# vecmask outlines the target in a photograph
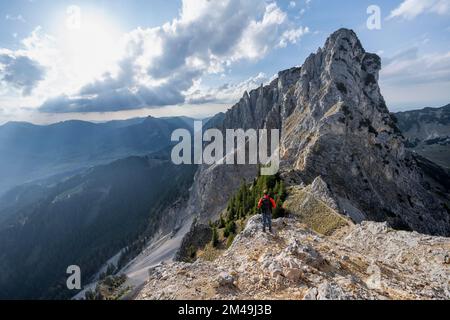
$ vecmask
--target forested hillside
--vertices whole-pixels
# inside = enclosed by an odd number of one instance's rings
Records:
[[[66,270],[69,265],[81,266],[83,283],[88,282],[90,277],[111,257],[145,234],[144,239],[149,238],[156,227],[162,210],[171,203],[180,194],[187,191],[192,183],[193,176],[196,168],[192,166],[176,166],[162,153],[146,157],[132,157],[92,169],[45,190],[40,190],[35,199],[26,205],[17,207],[13,215],[0,214],[6,217],[0,224],[0,298],[67,298],[74,294],[65,289]]]

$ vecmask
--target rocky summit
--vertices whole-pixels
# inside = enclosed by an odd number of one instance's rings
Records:
[[[245,229],[236,239],[226,253],[213,262],[198,260],[192,264],[179,262],[159,265],[149,270],[149,280],[139,295],[137,299],[232,299],[279,299],[310,300],[377,299],[450,299],[450,269],[449,260],[450,240],[446,238],[432,237],[408,232],[391,230],[386,223],[365,222],[361,224],[344,227],[332,236],[322,236],[312,231],[295,218],[282,218],[274,221],[274,235],[261,232],[260,215],[249,220]]]

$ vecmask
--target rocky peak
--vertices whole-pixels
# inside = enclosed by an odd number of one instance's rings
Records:
[[[369,53],[365,51],[356,35],[353,31],[346,29],[340,29],[329,37],[324,47],[308,57],[302,67],[302,71],[296,89],[296,95],[300,100],[299,102],[303,105],[313,104],[320,100],[326,102],[347,102],[347,104],[355,104],[355,107],[359,107],[364,98],[371,99],[373,103],[382,108],[384,113],[388,111],[385,105],[384,100],[381,96],[378,84],[379,72],[381,68],[381,60],[377,55]],[[316,119],[321,117],[328,112],[333,105],[328,103],[328,109],[323,107],[312,110]]]
[[[300,76],[291,95],[290,91],[283,99],[284,116],[282,127],[282,151],[284,170],[294,170],[302,176],[302,183],[311,184],[319,175],[332,188],[341,203],[340,213],[355,212],[359,218],[364,211],[364,220],[388,221],[391,226],[445,235],[450,233],[450,224],[448,214],[443,203],[448,202],[448,193],[442,185],[433,191],[424,179],[427,174],[423,172],[413,154],[406,151],[403,137],[388,110],[378,84],[378,73],[381,67],[381,62],[378,56],[366,52],[353,31],[341,29],[329,37],[323,49],[310,56],[302,67]],[[446,194],[443,198],[439,194]]]

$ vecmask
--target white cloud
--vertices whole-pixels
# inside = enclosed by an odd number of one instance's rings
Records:
[[[196,82],[194,86],[189,91],[186,96],[186,103],[191,104],[219,103],[226,104],[230,104],[238,101],[243,96],[244,92],[248,92],[255,89],[273,79],[268,77],[264,73],[260,73],[255,76],[249,78],[239,83],[235,84],[227,83],[215,88],[204,88],[201,81]]]
[[[282,47],[286,47],[289,43],[293,43],[294,44],[304,35],[310,32],[308,27],[303,27],[305,28],[299,27],[301,28],[288,30],[284,32],[280,41],[279,46]]]
[[[244,30],[240,39],[231,57],[231,60],[251,59],[256,60],[261,58],[266,55],[267,52],[281,41],[282,34],[282,30],[285,29],[285,24],[287,21],[287,14],[280,9],[275,3],[270,3],[266,8],[262,19],[258,21],[253,19]]]
[[[15,16],[13,15],[7,14],[5,17],[6,20],[9,21],[18,21],[24,23],[26,22],[25,18],[20,14]]]
[[[432,54],[420,55],[418,47],[412,47],[399,53],[393,57],[383,59],[384,63],[380,76],[380,84],[384,95],[390,106],[395,107],[399,106],[409,108],[414,107],[438,106],[450,102],[450,52],[436,53]]]
[[[450,13],[450,0],[404,0],[397,8],[392,11],[388,19],[390,19],[398,17],[410,20],[424,13],[433,13],[441,15],[448,14]]]
[[[134,30],[127,35],[127,52],[118,65],[118,70],[115,74],[107,73],[100,79],[84,86],[78,93],[71,95],[64,95],[48,100],[40,110],[48,112],[70,112],[111,111],[164,106],[184,103],[188,100],[194,101],[194,96],[187,97],[204,75],[221,73],[235,63],[244,60],[260,60],[270,51],[276,48],[284,47],[291,43],[297,43],[301,36],[308,32],[307,28],[295,26],[289,19],[287,15],[275,2],[228,0],[213,1],[201,0],[183,0],[179,17],[159,27],[145,29],[141,28]]]
[[[448,82],[450,81],[450,52],[439,53],[423,55],[419,55],[419,49],[414,47],[400,53],[392,58],[386,60],[386,66],[383,67],[381,74],[384,78],[384,80],[393,83],[402,83],[406,84],[421,83],[439,82],[443,81]]]

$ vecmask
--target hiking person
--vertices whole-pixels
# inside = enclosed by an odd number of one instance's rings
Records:
[[[270,196],[267,191],[264,191],[264,195],[259,201],[258,205],[258,209],[261,209],[262,216],[263,222],[263,232],[266,232],[266,228],[268,225],[269,229],[269,232],[273,233],[272,232],[272,209],[276,209],[276,203],[274,199],[270,197]]]

